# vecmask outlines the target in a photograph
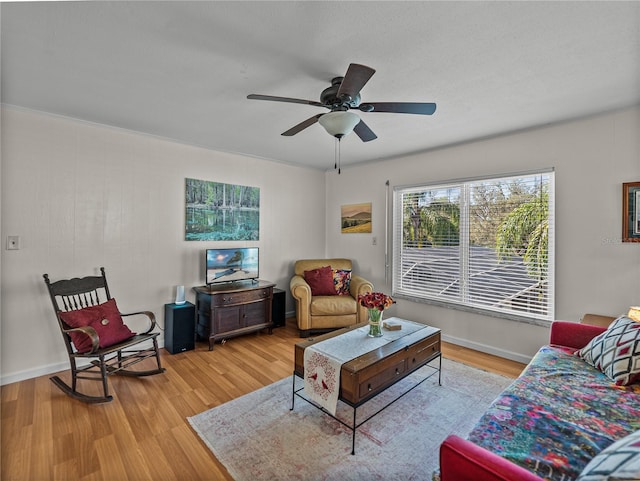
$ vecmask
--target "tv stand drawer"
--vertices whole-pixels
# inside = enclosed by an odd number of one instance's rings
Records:
[[[211,296],[211,304],[216,307],[223,306],[241,305],[244,304],[259,301],[268,298],[270,295],[270,289],[255,289],[253,290],[240,292],[226,293],[220,293]]]

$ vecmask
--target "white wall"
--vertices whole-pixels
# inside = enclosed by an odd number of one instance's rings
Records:
[[[2,384],[68,368],[66,354],[42,277],[45,272],[53,279],[98,274],[100,265],[105,267],[112,293],[123,312],[150,308],[163,323],[165,303],[173,302],[177,285],[186,285],[187,300],[195,301],[190,287],[204,284],[203,253],[205,248],[214,246],[258,245],[261,253],[261,277],[272,281],[287,291],[294,260],[304,257],[322,257],[325,252],[324,224],[325,178],[322,172],[253,158],[207,150],[125,131],[32,112],[2,108],[2,255],[0,333]],[[261,195],[260,241],[245,243],[184,242],[185,182],[186,177],[259,187]],[[21,250],[4,250],[7,235],[21,236]],[[288,293],[287,310],[293,312],[294,306]]]
[[[640,108],[376,163],[342,169],[342,174],[324,173],[263,160],[197,148],[134,133],[5,107],[2,111],[1,209],[0,366],[1,384],[69,368],[42,278],[45,272],[56,278],[97,273],[105,265],[112,290],[123,310],[152,309],[163,321],[163,305],[173,301],[175,285],[187,285],[187,299],[194,301],[190,286],[203,284],[202,250],[217,243],[184,241],[184,179],[188,177],[261,187],[261,240],[253,244],[261,248],[261,276],[287,289],[294,259],[341,256],[353,258],[357,271],[372,280],[378,290],[392,291],[384,282],[384,228],[385,180],[393,186],[551,167],[556,168],[556,317],[577,321],[584,312],[619,315],[631,304],[640,304],[640,244],[621,243],[621,183],[640,180]],[[429,322],[443,329],[444,339],[525,361],[549,338],[546,328],[401,300],[388,314]],[[340,205],[373,201],[373,234],[340,234]],[[21,235],[22,249],[7,252],[3,247],[8,235]],[[295,309],[288,293],[287,311]],[[372,237],[377,236],[378,246],[372,246]]]
[[[359,272],[372,280],[377,290],[391,292],[391,284],[385,284],[384,255],[384,232],[385,181],[390,180],[391,190],[395,186],[554,167],[556,175],[556,318],[577,321],[587,312],[616,315],[626,312],[629,306],[640,304],[640,243],[621,243],[622,182],[640,181],[640,107],[605,115],[371,164],[342,169],[342,174],[327,173],[327,256],[353,257]],[[547,328],[399,299],[389,314],[430,323],[442,329],[444,338],[478,349],[526,362],[548,338]],[[373,234],[340,234],[340,205],[373,201]],[[374,235],[378,241],[378,246],[371,245]],[[343,148],[343,157],[349,153]]]

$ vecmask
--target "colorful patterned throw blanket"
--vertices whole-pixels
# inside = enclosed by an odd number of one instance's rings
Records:
[[[570,481],[576,479],[589,461],[607,446],[640,428],[640,385],[617,386],[603,374],[573,354],[575,349],[556,346],[544,346],[535,356],[520,377],[513,382],[493,403],[476,425],[468,437],[470,441],[527,469],[543,479],[557,481]]]

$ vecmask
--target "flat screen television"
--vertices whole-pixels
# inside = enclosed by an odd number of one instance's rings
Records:
[[[259,247],[241,247],[240,248],[206,249],[206,285],[229,282],[236,282],[259,279]]]

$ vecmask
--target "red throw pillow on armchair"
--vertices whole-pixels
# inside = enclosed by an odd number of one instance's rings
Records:
[[[320,268],[308,271],[304,271],[304,275],[305,281],[310,285],[312,296],[323,296],[338,295],[334,286],[333,272],[330,266],[325,266]]]
[[[93,327],[96,331],[99,337],[99,347],[102,348],[108,347],[128,339],[135,335],[124,323],[114,299],[111,299],[105,303],[73,311],[61,312],[60,316],[63,321],[72,328],[88,326]],[[89,352],[92,346],[90,337],[81,332],[70,332],[71,339],[78,352],[82,353]]]

